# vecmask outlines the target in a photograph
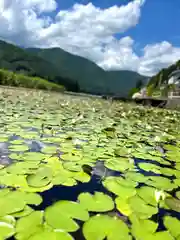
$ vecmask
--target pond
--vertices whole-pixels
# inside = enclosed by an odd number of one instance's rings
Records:
[[[39,240],[43,239],[62,240],[151,240],[180,240],[180,112],[146,107],[120,102],[112,102],[100,99],[72,96],[55,93],[51,93],[40,91],[34,91],[12,90],[0,90],[0,239]]]

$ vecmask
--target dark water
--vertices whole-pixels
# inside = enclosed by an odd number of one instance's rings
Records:
[[[87,183],[80,183],[76,185],[71,187],[65,186],[55,186],[49,190],[46,191],[39,194],[42,196],[43,200],[42,204],[36,207],[36,210],[43,210],[47,207],[51,205],[55,202],[61,200],[63,200],[76,201],[80,193],[85,192],[93,193],[96,191],[100,191],[105,193],[109,195],[113,195],[114,194],[110,194],[106,188],[102,185],[100,180],[99,177],[95,176],[92,176],[91,180]]]

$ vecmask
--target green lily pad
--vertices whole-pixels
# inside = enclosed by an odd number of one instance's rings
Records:
[[[0,239],[5,239],[9,238],[15,234],[15,229],[13,225],[6,222],[0,221]]]
[[[136,194],[136,189],[133,187],[137,184],[135,182],[131,181],[125,180],[119,177],[107,177],[103,182],[104,187],[105,187],[110,191],[124,199],[130,198]]]
[[[29,186],[36,187],[43,187],[48,185],[51,181],[52,177],[52,173],[51,169],[47,167],[42,167],[44,168],[40,168],[36,173],[37,174],[28,175],[27,178],[27,182]]]
[[[75,180],[85,183],[89,182],[91,178],[88,174],[82,171],[78,172],[75,172],[71,175]]]
[[[27,152],[23,154],[22,159],[25,161],[37,161],[35,162],[39,161],[43,161],[42,160],[46,159],[47,155],[44,154],[39,152]]]
[[[175,187],[176,189],[176,184],[174,183],[169,179],[164,177],[158,176],[152,176],[148,178],[150,179],[148,180],[147,180],[146,184],[154,187],[161,190],[165,190],[170,191],[174,189]]]
[[[132,224],[131,228],[131,232],[134,237],[139,240],[145,240],[148,236],[152,236],[156,231],[158,227],[158,223],[156,223],[150,220],[144,220],[140,219],[134,214],[133,214],[129,216],[129,218]]]
[[[19,152],[23,152],[29,150],[29,147],[28,146],[24,144],[25,145],[11,145],[9,148],[10,152],[11,151],[17,152],[15,151]]]
[[[80,165],[75,162],[64,162],[63,165],[64,168],[68,170],[78,172],[82,171],[82,169],[81,165]]]
[[[11,212],[11,214],[12,216],[17,218],[24,217],[28,215],[33,212],[33,209],[27,205],[26,205],[24,209],[23,210],[12,214]]]
[[[24,143],[24,140],[20,139],[16,140],[10,141],[11,144],[20,145]]]
[[[73,240],[72,236],[67,233],[57,229],[53,231],[44,230],[40,231],[29,238],[27,239],[30,240],[59,240],[57,239],[62,240]]]
[[[31,236],[42,229],[43,217],[43,211],[35,211],[26,216],[21,218],[17,221],[16,228],[16,239],[29,239],[30,235]]]
[[[142,198],[146,203],[154,206],[157,206],[156,196],[155,195],[156,189],[152,187],[144,186],[140,188],[137,191],[138,196]]]
[[[45,209],[45,217],[47,224],[56,229],[61,229],[68,232],[72,232],[76,231],[79,227],[78,224],[72,219],[77,219],[83,221],[87,221],[89,217],[89,215],[87,211],[81,204],[75,202],[65,201],[60,201]],[[57,217],[58,215],[58,219]]]
[[[81,155],[77,155],[69,153],[67,154],[63,154],[61,157],[62,160],[67,161],[76,161],[77,162],[81,160],[82,158],[82,156]]]
[[[112,210],[114,208],[114,204],[111,198],[111,197],[108,196],[101,192],[95,192],[94,196],[89,193],[81,193],[78,197],[78,199],[81,205],[86,209],[89,211],[96,212],[104,212]]]
[[[57,152],[58,148],[55,146],[48,146],[44,147],[41,151],[44,153],[49,154],[55,154]]]
[[[171,209],[175,211],[180,212],[180,200],[178,199],[168,197],[168,198],[165,199],[165,204]]]
[[[142,162],[138,164],[140,168],[144,170],[144,171],[148,171],[149,173],[149,171],[159,174],[162,172],[160,170],[162,169],[160,167],[154,164],[150,163],[149,163]]]
[[[136,182],[142,183],[146,182],[147,178],[147,177],[140,173],[134,172],[130,172],[132,171],[128,172],[125,174],[126,179],[129,179]]]
[[[157,232],[151,235],[147,236],[142,240],[174,240],[174,239],[169,232],[170,231],[160,231],[162,232]]]
[[[130,198],[128,202],[129,202],[130,207],[132,210],[132,212],[136,213],[137,216],[141,219],[146,219],[150,218],[150,217],[158,212],[158,208],[155,207],[147,204],[146,202],[139,197],[137,196],[132,196],[134,197]]]
[[[132,169],[134,168],[133,159],[127,158],[118,158],[114,159],[109,160],[111,161],[106,161],[105,163],[105,167],[107,167],[109,169],[116,171],[124,172],[125,171],[128,169]]]
[[[176,237],[180,236],[180,222],[177,218],[169,216],[165,216],[164,220],[164,224],[167,230],[169,230],[170,233],[173,237],[178,238]]]
[[[5,215],[7,216],[0,217],[0,222],[4,222],[13,225],[11,226],[15,226],[16,222],[15,218],[14,217],[10,215]]]
[[[38,161],[37,163],[29,162],[17,162],[12,164],[7,167],[6,168],[7,173],[17,174],[22,175],[35,173],[38,168],[39,167],[38,165]]]
[[[103,240],[106,238],[110,240],[131,240],[132,238],[129,233],[131,233],[130,232],[127,226],[122,220],[115,218],[110,217],[106,215],[99,215],[98,213],[98,215],[91,217],[83,226],[83,233],[86,239],[87,240]]]
[[[127,200],[128,199],[123,199],[119,197],[118,196],[115,200],[117,210],[118,209],[120,213],[126,216],[127,216],[131,215],[132,211],[132,210]]]
[[[52,181],[53,185],[59,185],[70,186],[68,187],[73,186],[77,184],[76,180],[71,177],[70,177],[65,174],[64,174],[58,173],[60,174],[56,174],[53,178]]]
[[[177,193],[176,191],[176,196],[180,201],[180,191],[179,191]]]

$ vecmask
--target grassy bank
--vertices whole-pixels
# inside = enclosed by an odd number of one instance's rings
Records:
[[[47,80],[37,77],[31,77],[20,74],[15,73],[10,71],[0,69],[0,85],[10,86],[19,87],[31,88],[36,89],[40,89],[58,91],[63,91],[65,90],[64,86],[59,85],[54,83],[48,82]]]

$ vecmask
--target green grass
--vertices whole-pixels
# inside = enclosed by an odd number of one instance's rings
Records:
[[[49,90],[56,91],[63,91],[65,90],[64,86],[59,85],[54,83],[48,82],[47,80],[37,77],[31,77],[20,74],[15,73],[10,71],[0,69],[0,85],[11,86],[17,87],[21,87],[37,89]]]

